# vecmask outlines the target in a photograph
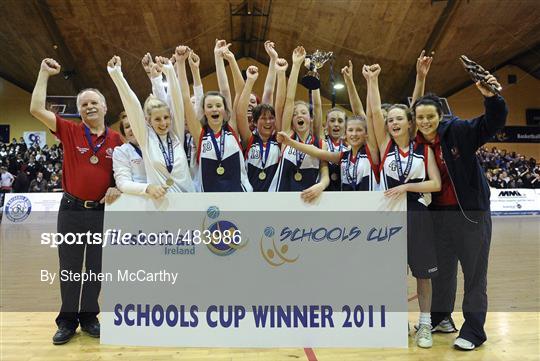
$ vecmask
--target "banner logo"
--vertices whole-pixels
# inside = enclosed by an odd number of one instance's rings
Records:
[[[513,191],[503,191],[499,192],[499,197],[522,197],[522,196],[519,191],[515,190]]]
[[[297,261],[299,257],[299,255],[294,258],[290,258],[286,256],[289,249],[287,244],[283,244],[280,248],[276,247],[275,238],[275,231],[273,227],[268,226],[264,230],[263,235],[260,240],[260,252],[264,260],[270,265],[274,267],[278,267],[283,265],[287,263],[293,263]],[[271,248],[265,248],[263,244],[267,244],[270,242],[266,242],[265,243],[266,239],[271,239]]]
[[[218,207],[212,206],[207,209],[205,218],[203,220],[202,228],[209,231],[213,241],[207,244],[208,249],[213,253],[219,256],[227,256],[243,248],[247,245],[248,240],[243,240],[239,229],[233,222],[226,220],[217,220],[220,215],[220,211]],[[216,221],[208,226],[206,226],[207,218],[211,220],[216,220]]]
[[[5,207],[6,217],[12,222],[22,222],[27,219],[31,212],[31,203],[29,199],[25,196],[15,196],[9,200]]]

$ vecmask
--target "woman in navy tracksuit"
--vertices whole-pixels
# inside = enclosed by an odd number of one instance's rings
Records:
[[[486,87],[477,82],[478,88],[484,97],[485,114],[466,122],[456,117],[442,122],[442,107],[438,97],[431,95],[426,95],[415,102],[413,109],[418,130],[417,141],[429,144],[433,150],[441,175],[442,187],[440,192],[433,194],[433,201],[430,207],[433,214],[439,272],[439,276],[432,280],[433,293],[432,300],[432,324],[435,329],[445,332],[455,331],[450,315],[454,308],[456,289],[457,262],[460,262],[464,276],[464,292],[463,309],[465,321],[458,337],[454,343],[455,347],[462,350],[471,350],[480,345],[487,339],[484,329],[487,310],[487,269],[492,227],[490,212],[490,190],[482,169],[476,157],[476,150],[490,140],[498,130],[504,127],[508,111],[504,99],[500,96],[493,93]],[[498,86],[496,78],[489,74],[486,79],[488,83]],[[444,323],[452,326],[449,328],[440,327]]]

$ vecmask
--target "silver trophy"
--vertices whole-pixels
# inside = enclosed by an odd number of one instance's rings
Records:
[[[311,90],[315,90],[320,88],[320,75],[317,70],[323,67],[326,62],[333,57],[333,52],[323,52],[317,49],[314,53],[306,56],[306,66],[310,70],[303,77],[301,81],[302,85]]]

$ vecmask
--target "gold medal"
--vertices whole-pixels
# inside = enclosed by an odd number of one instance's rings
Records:
[[[174,182],[172,178],[168,178],[166,181],[166,185],[169,187],[170,187],[175,184],[174,183]]]
[[[90,163],[95,165],[96,164],[99,162],[99,158],[95,155],[92,155],[90,158]]]
[[[264,170],[262,170],[259,174],[259,178],[262,182],[263,181],[266,179],[266,174]]]
[[[216,169],[216,173],[221,176],[222,175],[225,173],[225,168],[223,166],[219,165]]]
[[[332,181],[336,181],[338,180],[338,176],[337,173],[332,173],[331,175],[331,179]]]
[[[297,171],[294,176],[295,181],[300,182],[302,179],[302,174],[298,171]]]

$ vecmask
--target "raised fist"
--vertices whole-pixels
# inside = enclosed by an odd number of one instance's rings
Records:
[[[249,66],[247,69],[246,74],[248,79],[251,79],[256,80],[258,76],[258,68],[255,66]]]
[[[288,66],[288,62],[283,58],[278,58],[275,63],[275,65],[276,71],[280,72],[284,72],[287,70]]]
[[[302,63],[304,60],[306,55],[306,51],[305,50],[302,46],[299,46],[294,49],[292,58],[293,62],[293,64],[297,65]]]
[[[141,60],[141,63],[146,73],[149,74],[151,73],[152,65],[153,67],[154,63],[150,54],[151,53],[146,53]]]
[[[40,70],[45,72],[49,75],[52,76],[56,75],[60,73],[61,67],[59,63],[53,59],[51,58],[47,58],[42,61],[40,68]]]
[[[200,64],[200,57],[192,50],[189,54],[189,55],[188,59],[190,67],[192,67],[199,68]]]
[[[118,56],[114,55],[109,61],[107,65],[109,68],[113,68],[117,67],[121,68],[121,58]]]
[[[190,48],[186,46],[181,45],[176,47],[175,56],[177,61],[184,61],[189,57],[191,49]]]

